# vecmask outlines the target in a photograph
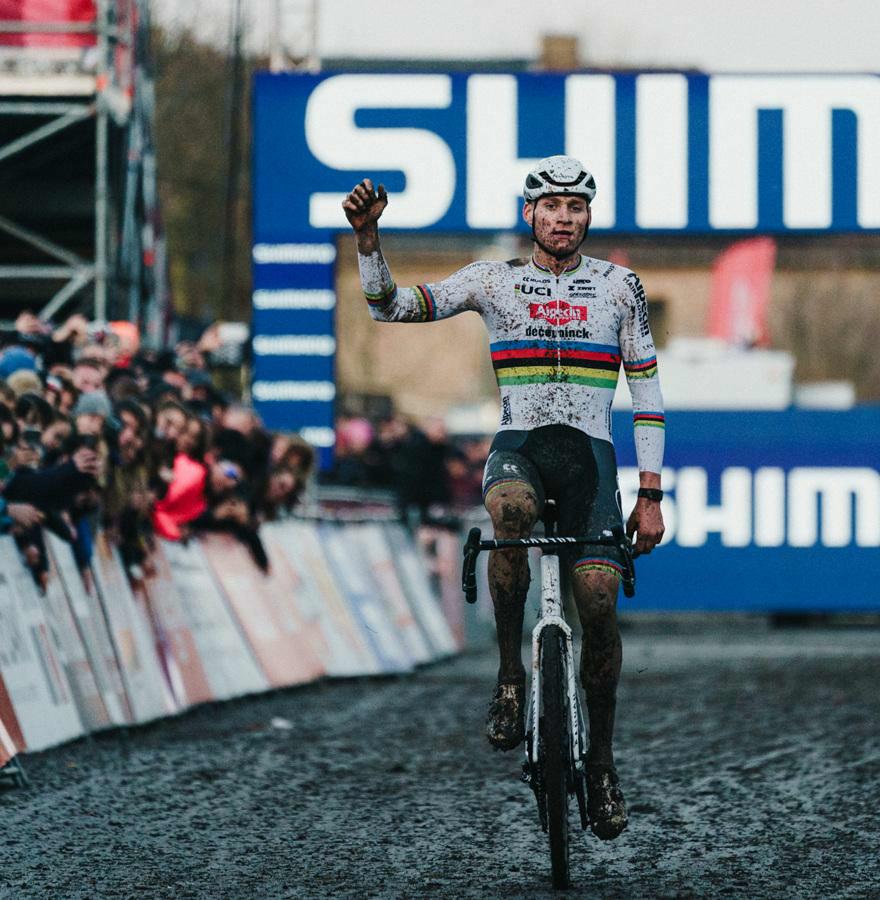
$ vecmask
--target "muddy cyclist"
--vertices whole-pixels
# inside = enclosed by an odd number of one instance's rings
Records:
[[[472,310],[481,316],[490,336],[491,356],[501,397],[501,421],[484,469],[483,498],[497,538],[528,537],[541,513],[545,496],[557,497],[559,534],[597,534],[622,521],[615,455],[611,437],[611,405],[621,364],[632,396],[640,488],[626,527],[638,553],[649,553],[663,537],[661,470],[664,445],[664,414],[644,291],[637,274],[621,266],[579,253],[589,228],[596,181],[578,160],[566,155],[542,159],[526,176],[522,214],[532,233],[532,256],[505,262],[478,261],[437,282],[404,288],[396,286],[379,245],[378,221],[388,202],[384,188],[364,179],[346,197],[342,206],[356,236],[361,282],[373,320],[388,322],[429,322]],[[567,561],[576,605],[583,628],[580,673],[588,708],[590,743],[586,769],[590,828],[603,840],[616,838],[627,825],[626,807],[614,763],[612,744],[621,649],[616,609],[622,562],[608,547],[581,546]],[[525,601],[530,575],[524,549],[494,550],[489,561],[489,584],[494,606],[500,657],[498,680],[487,717],[487,736],[494,747],[510,751],[524,739],[525,676],[521,653]]]

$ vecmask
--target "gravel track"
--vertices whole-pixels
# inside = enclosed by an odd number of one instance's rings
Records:
[[[185,716],[124,734],[117,732],[24,758],[33,788],[0,793],[0,898],[291,898],[550,897],[548,852],[529,790],[517,780],[520,754],[493,753],[481,733],[496,663],[493,651],[466,655],[405,678],[326,683],[199,709]],[[630,829],[617,841],[603,844],[588,834],[574,836],[571,895],[610,898],[711,897],[880,897],[880,688],[880,630],[769,630],[758,622],[741,622],[675,628],[643,622],[626,630],[617,733],[618,766],[631,811]],[[271,725],[277,716],[294,723],[293,731]]]

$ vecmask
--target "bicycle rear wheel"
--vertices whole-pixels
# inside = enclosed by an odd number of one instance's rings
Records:
[[[567,888],[569,884],[569,842],[568,819],[569,805],[568,776],[570,756],[567,694],[563,651],[565,636],[557,626],[551,625],[544,630],[541,640],[541,687],[543,720],[540,731],[543,754],[543,769],[547,818],[550,847],[552,878],[554,888]]]

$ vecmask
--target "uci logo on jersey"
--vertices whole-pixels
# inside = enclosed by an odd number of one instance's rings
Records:
[[[574,321],[587,322],[588,306],[577,306],[570,304],[564,300],[553,300],[547,303],[536,303],[530,304],[530,319],[542,319],[553,325],[564,325]]]
[[[514,286],[514,292],[526,295],[534,295],[550,297],[552,296],[550,287],[544,286],[538,286],[522,283]]]

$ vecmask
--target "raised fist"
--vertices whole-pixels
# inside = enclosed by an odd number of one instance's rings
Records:
[[[384,185],[380,184],[377,193],[370,179],[364,179],[346,197],[342,204],[347,219],[355,232],[365,230],[375,225],[389,202]]]

